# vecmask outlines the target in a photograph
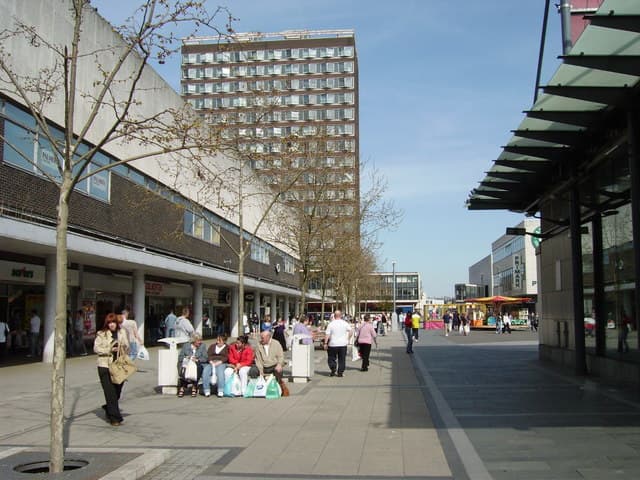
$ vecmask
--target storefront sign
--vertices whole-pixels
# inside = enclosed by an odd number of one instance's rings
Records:
[[[27,264],[19,262],[3,261],[0,260],[0,281],[9,283],[38,284],[45,284],[45,273],[46,269],[44,265]],[[78,270],[68,269],[68,286],[78,286],[79,279]]]
[[[15,268],[11,270],[11,277],[18,278],[33,278],[34,276],[34,271],[32,270],[28,270],[27,268],[23,267],[21,268]]]
[[[513,255],[513,285],[514,289],[521,289],[522,276],[521,265],[521,259],[520,255]]]
[[[145,291],[146,295],[151,296],[159,296],[163,293],[163,289],[164,285],[162,283],[156,282],[145,282]]]

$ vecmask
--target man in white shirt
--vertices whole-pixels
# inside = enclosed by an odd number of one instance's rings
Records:
[[[127,333],[129,342],[129,354],[131,359],[134,360],[137,358],[138,350],[139,345],[144,344],[138,332],[138,326],[135,320],[128,319],[129,310],[126,306],[121,312],[122,318],[121,327],[124,328]]]
[[[328,365],[330,369],[330,376],[335,376],[337,371],[337,376],[342,378],[345,367],[345,362],[347,347],[352,335],[352,328],[349,323],[342,319],[342,311],[336,310],[331,321],[325,331],[324,347],[327,349],[327,355]]]
[[[40,332],[41,322],[41,318],[37,315],[37,311],[35,309],[31,311],[30,326],[29,332],[30,350],[30,354],[27,355],[27,357],[35,357],[38,353],[39,348],[38,348]]]

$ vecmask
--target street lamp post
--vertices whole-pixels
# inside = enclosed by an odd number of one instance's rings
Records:
[[[396,280],[395,269],[396,261],[392,261],[392,279],[393,301],[393,309],[391,317],[392,331],[396,331],[397,328],[398,318],[396,310]]]

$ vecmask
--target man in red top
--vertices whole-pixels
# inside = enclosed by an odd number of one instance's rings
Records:
[[[236,340],[234,344],[230,345],[229,350],[228,362],[228,367],[225,371],[225,381],[234,373],[238,373],[242,386],[242,395],[245,392],[248,381],[248,373],[251,366],[254,362],[254,353],[248,342],[248,336],[239,336]]]

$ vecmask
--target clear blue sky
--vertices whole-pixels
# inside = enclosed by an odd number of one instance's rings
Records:
[[[392,259],[396,261],[396,271],[417,271],[422,273],[424,291],[429,296],[453,296],[453,284],[468,282],[468,267],[490,253],[491,242],[522,219],[522,215],[501,211],[467,211],[464,205],[470,191],[481,180],[523,117],[522,111],[530,107],[532,102],[544,7],[543,0],[493,0],[456,2],[449,0],[331,0],[313,1],[291,0],[220,0],[208,3],[213,8],[224,4],[238,20],[235,31],[275,32],[290,29],[355,29],[360,76],[360,144],[361,158],[374,164],[390,183],[388,195],[404,212],[404,219],[398,230],[379,235],[383,245],[380,255],[381,268],[390,272]],[[561,42],[558,15],[552,5],[542,81],[548,80],[558,64]],[[130,0],[93,0],[99,11],[111,23],[120,24],[138,2]],[[157,69],[176,90],[179,84],[179,61],[177,57]]]

